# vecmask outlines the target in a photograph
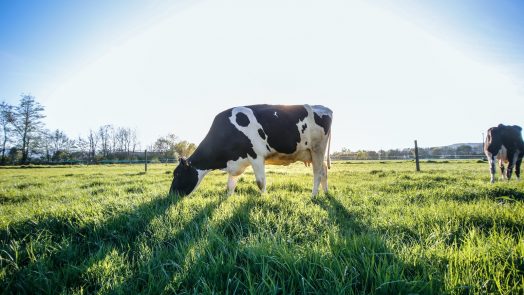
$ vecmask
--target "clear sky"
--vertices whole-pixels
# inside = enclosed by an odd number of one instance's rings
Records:
[[[215,114],[229,107],[261,103],[282,104],[322,104],[334,110],[332,150],[381,149],[410,147],[416,138],[421,146],[436,146],[462,142],[480,142],[483,130],[500,123],[524,125],[524,1],[445,0],[437,1],[400,0],[396,1],[162,1],[0,1],[0,99],[16,105],[22,93],[33,94],[45,107],[47,128],[64,130],[70,137],[76,137],[105,124],[136,128],[144,147],[160,136],[172,133],[198,144],[207,132]]]

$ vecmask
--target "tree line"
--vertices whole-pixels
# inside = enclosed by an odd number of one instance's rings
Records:
[[[31,95],[22,94],[18,105],[13,106],[5,102],[0,102],[1,153],[0,164],[57,163],[97,163],[143,161],[145,156],[135,129],[127,127],[120,127],[107,124],[94,129],[90,129],[86,137],[71,138],[63,131],[58,129],[52,130],[47,129],[43,121],[45,108]],[[180,157],[189,157],[196,148],[196,144],[180,139],[173,133],[159,138],[152,144],[145,147],[150,153],[147,159],[160,162],[175,161]],[[354,160],[409,159],[414,158],[414,150],[410,148],[373,151],[374,150],[362,150],[354,151],[344,148],[331,155],[333,159]],[[465,145],[423,148],[419,148],[419,158],[457,158],[483,154],[481,145]]]
[[[352,151],[346,148],[341,149],[343,150],[332,153],[331,156],[334,159],[349,160],[378,160],[413,159],[415,155],[414,148],[394,149],[374,151],[372,150],[362,150]],[[451,146],[437,147],[418,148],[419,158],[424,159],[453,158],[467,158],[482,155],[482,144],[471,145],[466,144],[465,144]]]
[[[0,103],[0,130],[2,135],[0,164],[4,165],[38,163],[101,163],[115,161],[124,161],[143,160],[144,157],[141,144],[138,138],[136,130],[132,128],[115,126],[109,124],[101,126],[96,129],[90,129],[86,137],[71,138],[63,131],[58,129],[54,130],[47,129],[43,121],[45,108],[31,95],[22,94],[18,105],[10,105],[4,101]],[[151,152],[149,159],[155,161],[161,161],[167,159],[176,160],[179,156],[187,157],[196,149],[196,145],[180,139],[173,133],[158,139],[146,148]]]

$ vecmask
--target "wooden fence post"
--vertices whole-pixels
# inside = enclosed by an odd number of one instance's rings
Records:
[[[147,172],[147,148],[145,151],[145,172]]]
[[[417,140],[414,141],[415,147],[415,155],[416,167],[416,171],[420,171],[419,158],[418,149]]]

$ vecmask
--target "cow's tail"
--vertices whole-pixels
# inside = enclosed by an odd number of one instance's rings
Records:
[[[330,151],[331,137],[331,127],[329,130],[328,137],[328,141],[327,158],[327,166],[329,170],[331,167]]]

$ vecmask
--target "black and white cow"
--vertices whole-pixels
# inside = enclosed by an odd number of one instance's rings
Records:
[[[524,143],[521,132],[522,128],[516,125],[510,126],[499,124],[498,126],[488,129],[484,147],[484,151],[488,159],[490,165],[491,179],[492,184],[495,180],[495,163],[498,158],[502,176],[508,180],[511,178],[513,167],[515,167],[515,173],[518,180],[520,177],[520,169],[524,152]],[[505,174],[504,172],[504,163],[509,163]]]
[[[216,116],[207,135],[188,159],[181,159],[175,170],[170,192],[182,195],[187,195],[194,191],[208,172],[218,169],[225,171],[229,174],[227,187],[229,195],[233,193],[236,186],[237,178],[250,164],[253,169],[257,184],[263,194],[266,189],[265,164],[286,165],[298,161],[302,161],[307,164],[312,162],[314,175],[312,195],[318,194],[319,183],[327,193],[327,169],[330,165],[329,152],[329,144],[331,132],[332,112],[329,108],[319,105],[306,105],[256,105],[231,108],[220,113]],[[326,153],[327,147],[327,167],[324,159]]]

